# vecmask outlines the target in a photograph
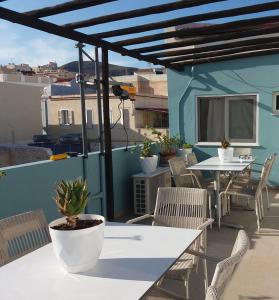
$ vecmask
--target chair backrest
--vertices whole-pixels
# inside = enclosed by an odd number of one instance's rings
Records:
[[[252,155],[252,148],[234,148],[234,156],[237,157],[240,155]]]
[[[261,172],[260,181],[260,187],[261,189],[265,187],[267,185],[268,179],[272,166],[274,162],[274,158],[272,157],[270,157],[265,160],[264,165]]]
[[[239,230],[234,246],[231,253],[231,256],[223,260],[217,264],[210,287],[208,288],[205,300],[216,300],[220,298],[224,291],[226,285],[230,279],[235,268],[249,248],[249,239],[246,232],[243,230]]]
[[[193,180],[194,179],[190,176],[180,176],[184,174],[188,174],[192,173],[186,168],[185,160],[184,157],[173,157],[168,161],[169,163],[170,168],[176,187],[194,187],[195,183]]]
[[[171,188],[167,187],[160,187],[158,190],[156,204],[154,214],[154,218],[153,225],[159,225],[183,228],[196,229],[200,225],[206,220],[207,196],[207,191],[203,189],[176,187]]]
[[[192,166],[198,163],[197,157],[196,157],[195,153],[191,152],[193,153],[187,154],[186,161],[186,162],[188,166]],[[193,170],[195,171],[192,171],[198,178],[201,182],[203,179],[203,175],[201,171],[199,170]]]
[[[49,234],[48,225],[46,219],[42,210],[38,210],[36,211],[28,212],[13,216],[0,220],[0,265],[3,265],[20,257],[41,247],[46,244],[50,243],[51,239]]]

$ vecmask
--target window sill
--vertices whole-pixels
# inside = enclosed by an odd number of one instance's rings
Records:
[[[231,146],[234,147],[259,147],[261,146],[257,143],[231,143]],[[198,142],[200,143],[196,143],[195,146],[200,147],[216,147],[220,146],[220,143],[218,142],[214,143],[213,141],[213,143],[209,142]]]

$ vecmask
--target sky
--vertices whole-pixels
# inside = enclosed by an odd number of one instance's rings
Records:
[[[59,66],[78,59],[75,42],[70,40],[16,24],[2,20],[0,14],[0,65],[11,63],[19,64],[26,63],[35,66],[46,64],[50,61],[56,61]],[[183,9],[161,14],[145,16],[144,18],[136,18],[103,24],[78,30],[85,33],[94,33],[139,25],[152,22],[157,22],[168,19],[214,11],[263,3],[274,2],[270,0],[226,0],[221,2],[205,5],[194,8]],[[158,5],[166,3],[175,2],[174,0],[121,0],[76,11],[44,18],[45,20],[59,25],[123,11],[136,9],[153,5]],[[42,0],[38,1],[34,0],[8,0],[0,3],[0,6],[20,12],[22,12],[66,2],[68,0]],[[110,52],[109,59],[112,64],[142,68],[151,66],[150,64],[131,58],[122,56],[116,53]],[[271,15],[277,15],[279,10],[275,10],[259,14],[250,15],[251,18],[260,16]],[[210,23],[220,23],[240,19],[237,17],[223,19],[211,20]],[[88,45],[84,49],[94,58],[94,50],[92,46]],[[151,43],[138,45],[136,47],[162,43],[161,41]],[[122,39],[144,35],[140,34],[123,36]],[[162,30],[153,30],[146,34],[152,34],[162,32]],[[119,40],[119,38],[112,38],[108,41],[114,41]],[[247,18],[250,16],[242,16],[241,18]]]

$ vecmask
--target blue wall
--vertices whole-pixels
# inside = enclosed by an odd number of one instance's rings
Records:
[[[56,185],[62,179],[71,180],[79,177],[86,176],[91,195],[88,205],[87,212],[105,214],[106,210],[105,203],[105,194],[102,190],[104,179],[102,175],[104,171],[102,157],[98,152],[89,154],[88,159],[84,160],[80,157],[56,161],[45,161],[3,168],[6,172],[6,176],[0,178],[0,219],[9,216],[31,210],[42,208],[44,211],[49,222],[50,221],[60,216],[56,208],[53,198]],[[137,155],[120,148],[113,150],[113,164],[115,207],[115,215],[120,216],[126,213],[131,213],[133,205],[133,189],[131,175],[140,172],[140,167]]]
[[[196,130],[196,96],[207,95],[216,95],[257,93],[259,96],[259,135],[258,146],[253,147],[252,152],[257,158],[257,162],[263,163],[265,158],[272,153],[279,152],[279,116],[272,115],[272,92],[279,92],[279,55],[271,55],[242,59],[197,65],[192,69],[188,66],[183,72],[168,70],[169,109],[170,127],[171,134],[179,133],[186,138],[187,142],[197,143]],[[216,147],[201,146],[195,147],[195,151],[200,159],[217,155]],[[274,185],[279,185],[279,163],[277,162],[274,167],[270,177],[270,183]]]

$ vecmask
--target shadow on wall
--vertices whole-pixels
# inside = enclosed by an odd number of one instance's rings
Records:
[[[190,67],[181,72],[176,71],[179,76],[187,75],[190,79],[189,84],[180,98],[179,105],[179,130],[181,135],[185,136],[184,122],[187,100],[193,91],[201,91],[205,93],[208,93],[215,89],[224,93],[225,94],[238,94],[238,91],[232,89],[219,83],[210,73],[215,72],[219,72],[230,80],[237,81],[245,85],[250,87],[258,92],[260,92],[271,95],[270,89],[278,89],[279,85],[273,86],[266,86],[255,84],[247,79],[243,78],[238,72],[234,70],[236,65],[236,60],[226,62],[226,64],[220,63],[213,63],[196,67],[192,73]],[[266,56],[265,59],[251,58],[249,60],[241,59],[241,64],[237,63],[237,71],[255,66],[259,67],[274,66],[274,56]],[[272,112],[272,107],[259,102],[260,108],[268,112]]]

